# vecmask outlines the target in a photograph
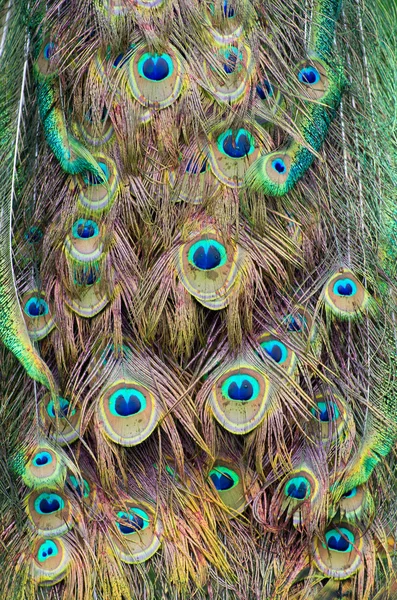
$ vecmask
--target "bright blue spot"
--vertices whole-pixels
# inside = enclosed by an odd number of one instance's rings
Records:
[[[133,388],[122,388],[110,395],[109,402],[109,407],[112,414],[116,416],[125,417],[129,417],[137,414],[143,411],[147,405],[145,396],[138,390]]]
[[[301,477],[296,477],[292,479],[288,483],[286,487],[286,495],[292,498],[299,500],[304,500],[310,490],[310,484],[305,478]]]
[[[309,85],[314,85],[320,81],[320,75],[319,71],[315,68],[310,66],[302,69],[301,70],[298,75],[299,82]]]
[[[333,291],[335,295],[345,297],[349,297],[355,295],[357,291],[357,287],[354,281],[348,278],[336,281],[333,287]]]
[[[115,68],[119,68],[123,66],[128,59],[128,58],[125,57],[124,53],[120,53],[116,58],[113,63],[113,67]]]
[[[55,49],[55,44],[54,42],[50,42],[45,45],[43,52],[44,57],[46,60],[50,60],[50,59],[54,53]]]
[[[143,510],[136,508],[132,508],[128,513],[120,511],[117,514],[118,519],[122,519],[117,521],[117,525],[120,531],[123,535],[127,535],[137,533],[135,532],[141,531],[147,528],[150,522],[149,516]]]
[[[27,315],[34,318],[46,315],[49,313],[49,308],[47,303],[44,299],[36,297],[31,297],[25,305],[24,310]]]
[[[34,457],[33,461],[32,461],[34,465],[38,467],[45,466],[46,464],[50,464],[52,461],[52,457],[50,453],[46,452],[40,452]]]
[[[204,173],[207,169],[207,159],[204,159],[201,163],[200,170],[199,167],[199,159],[194,157],[189,160],[189,161],[186,167],[186,172],[193,174]]]
[[[335,403],[331,402],[327,404],[328,403],[322,402],[317,402],[317,408],[312,408],[311,410],[312,414],[318,418],[322,422],[328,422],[336,420],[339,416],[339,412],[338,408]]]
[[[347,492],[342,496],[343,499],[352,498],[356,496],[357,494],[357,488],[355,487],[353,488]]]
[[[210,245],[210,246],[206,248],[202,246],[197,248],[193,255],[193,261],[195,265],[200,269],[205,270],[210,270],[215,268],[219,266],[221,261],[221,255],[218,249],[214,245]]]
[[[104,173],[104,177],[99,177],[101,176],[95,174],[88,171],[83,175],[83,179],[86,184],[89,185],[96,185],[103,184],[105,180],[108,181],[109,177],[109,170],[108,166],[104,163],[102,162],[98,162],[98,164],[100,168],[103,172]]]
[[[54,493],[48,494],[44,493],[37,497],[34,503],[34,507],[36,511],[40,514],[51,514],[63,509],[64,507],[64,502],[62,498],[58,495]]]
[[[38,550],[37,555],[39,562],[45,562],[48,558],[57,556],[58,552],[58,549],[55,543],[51,540],[46,540],[45,542],[41,544]]]
[[[73,224],[72,231],[74,237],[82,239],[88,239],[92,237],[96,237],[99,233],[99,228],[95,221],[90,220],[80,219]]]
[[[168,62],[161,56],[154,56],[146,59],[142,66],[143,73],[146,78],[152,81],[160,81],[168,77],[170,70]]]
[[[285,163],[283,159],[279,158],[278,158],[272,161],[272,167],[276,172],[280,174],[284,174],[286,172],[287,168]]]
[[[288,351],[285,345],[281,342],[277,340],[270,340],[272,341],[262,342],[261,346],[265,351],[273,360],[279,364],[284,363],[288,355]]]
[[[232,488],[234,484],[234,482],[232,478],[226,474],[218,472],[211,472],[210,477],[215,486],[215,488],[219,491],[223,491],[228,490]]]
[[[235,382],[231,383],[228,388],[228,395],[232,400],[245,401],[249,400],[252,398],[254,391],[253,387],[250,381],[244,378],[240,386]]]
[[[59,398],[59,404],[58,417],[62,419],[68,416],[70,402],[63,398]],[[54,402],[50,401],[47,407],[47,411],[48,415],[52,418],[55,418],[55,411]],[[74,415],[76,411],[74,408],[70,416]]]
[[[241,158],[249,155],[251,148],[251,141],[249,137],[244,130],[239,130],[238,132],[234,132],[229,134],[223,141],[223,149],[225,154],[232,158]]]

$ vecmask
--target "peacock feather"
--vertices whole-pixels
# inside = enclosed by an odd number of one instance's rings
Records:
[[[397,441],[397,111],[397,9],[392,0],[0,0],[0,465],[0,589],[8,600],[377,600],[397,597],[396,445]]]

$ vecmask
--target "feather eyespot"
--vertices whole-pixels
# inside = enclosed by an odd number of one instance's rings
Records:
[[[32,576],[38,585],[46,586],[53,585],[59,582],[65,577],[70,561],[70,557],[69,552],[63,540],[55,538],[51,539],[46,539],[40,538],[35,541],[32,551]]]
[[[98,407],[100,425],[105,435],[116,443],[125,446],[133,446],[139,444],[150,435],[158,424],[160,413],[157,399],[147,388],[137,382],[131,381],[121,381],[112,385],[103,392]]]
[[[195,268],[204,271],[208,271],[223,266],[227,260],[227,250],[221,243],[215,240],[200,240],[191,246],[188,253],[188,262]]]
[[[261,100],[264,100],[273,96],[274,92],[274,89],[272,85],[269,81],[265,79],[262,84],[257,84],[256,87],[256,92],[258,96]]]
[[[236,513],[240,513],[245,509],[246,503],[243,476],[241,471],[235,462],[229,459],[218,458],[207,476],[210,483],[216,491],[222,503],[233,511],[232,517]]]
[[[158,517],[154,512],[152,507],[145,503],[128,500],[120,508],[115,515],[115,527],[116,531],[111,535],[113,542],[115,552],[123,562],[130,564],[140,563],[145,561],[155,554],[161,545],[162,523]]]
[[[320,78],[320,74],[316,67],[308,66],[301,69],[298,74],[298,78],[300,82],[309,85],[314,85],[319,82]]]
[[[258,339],[260,349],[258,352],[261,358],[266,357],[283,369],[290,375],[294,372],[297,362],[297,358],[295,352],[292,350],[274,334],[269,332],[265,332]]]
[[[296,500],[303,500],[309,496],[311,492],[311,488],[310,481],[305,477],[302,476],[298,477],[294,477],[288,481],[285,487],[285,495]]]
[[[138,60],[138,73],[147,80],[157,82],[165,80],[172,75],[174,69],[171,57],[167,54],[160,54],[162,55],[146,53]]]
[[[362,284],[349,269],[341,269],[333,275],[332,275],[326,284],[322,293],[327,313],[342,319],[353,319],[359,317],[362,312],[371,304],[371,299],[369,294]]]
[[[222,466],[218,466],[210,471],[209,476],[215,488],[218,492],[229,491],[235,487],[239,482],[239,478],[238,474],[234,471],[226,467]]]
[[[41,421],[47,432],[52,438],[57,440],[61,444],[71,443],[79,438],[79,428],[80,412],[77,407],[71,408],[70,402],[61,396],[56,404],[47,395],[43,400],[40,406],[40,413]]]
[[[251,133],[244,129],[234,130],[230,129],[219,136],[217,142],[218,148],[221,153],[233,159],[239,159],[250,156],[255,151],[255,140]]]
[[[24,295],[21,302],[23,309],[23,314],[29,334],[32,340],[37,341],[42,339],[47,336],[50,331],[55,327],[55,321],[51,313],[50,307],[43,293],[36,290],[32,290]]]
[[[325,64],[323,64],[319,61],[312,61],[309,63],[303,63],[299,68],[297,75],[298,80],[303,87],[303,91],[309,100],[319,100],[327,94],[329,83]]]
[[[35,530],[42,536],[61,535],[73,526],[71,506],[69,502],[65,496],[60,492],[56,492],[47,488],[41,488],[41,489],[33,491],[27,499],[26,510],[29,518]]]
[[[102,162],[98,162],[98,164],[101,169],[103,173],[103,179],[93,173],[87,171],[83,176],[83,180],[86,185],[92,186],[99,185],[103,185],[104,182],[109,180],[109,169],[106,163]]]
[[[45,60],[49,61],[54,54],[56,50],[56,46],[54,42],[49,42],[44,46],[43,51],[43,56]]]
[[[66,475],[66,467],[60,456],[56,452],[50,448],[45,446],[39,446],[30,457],[23,469],[22,476],[24,483],[28,486],[36,489],[45,487],[49,485],[62,485]]]
[[[317,402],[317,407],[311,409],[312,414],[320,421],[323,423],[329,423],[335,421],[339,418],[340,412],[336,403],[331,401],[327,402]]]
[[[239,362],[237,366],[223,371],[217,378],[210,392],[208,403],[215,418],[223,428],[235,434],[245,434],[253,430],[261,423],[265,416],[268,408],[268,402],[270,395],[270,387],[268,379],[263,373],[249,365]]]
[[[351,526],[348,522],[343,522],[329,528],[325,533],[324,540],[316,537],[314,541],[314,560],[317,567],[324,574],[335,579],[341,580],[346,579],[356,572],[360,567],[362,563],[363,543],[362,535],[358,529]]]

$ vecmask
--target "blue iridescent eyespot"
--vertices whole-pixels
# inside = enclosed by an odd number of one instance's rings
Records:
[[[133,388],[121,388],[112,394],[109,398],[109,409],[112,415],[119,417],[129,417],[136,415],[145,410],[147,403],[145,396],[138,390]]]
[[[33,465],[37,467],[41,467],[47,465],[51,463],[53,459],[51,454],[49,452],[43,451],[35,455],[33,459],[32,460]]]
[[[357,292],[357,285],[353,280],[349,278],[344,278],[346,279],[341,279],[335,282],[333,286],[333,293],[338,296],[347,297],[354,296]]]
[[[310,482],[304,477],[295,477],[288,481],[285,487],[285,494],[290,497],[298,500],[302,500],[306,498],[306,497],[310,495],[311,489]]]
[[[339,416],[339,410],[337,405],[333,402],[327,402],[329,403],[321,402],[317,402],[317,408],[311,408],[312,414],[322,422],[331,422],[337,420]]]
[[[342,499],[349,499],[355,497],[357,494],[357,488],[355,487],[353,488],[347,492],[342,496]]]
[[[46,60],[50,60],[55,51],[55,44],[54,42],[50,42],[46,44],[43,50],[43,55],[45,59]]]
[[[174,68],[171,57],[167,54],[160,54],[162,55],[146,53],[139,59],[137,67],[139,75],[150,81],[154,81],[156,82],[165,80],[172,75]]]
[[[247,374],[239,374],[237,375],[233,375],[227,378],[222,384],[221,390],[224,397],[229,400],[244,402],[254,400],[259,396],[260,386],[255,378]]]
[[[72,233],[73,237],[83,239],[88,239],[99,235],[99,228],[96,222],[91,220],[80,219],[74,223],[72,227]]]
[[[247,157],[255,151],[255,141],[251,133],[244,129],[233,130],[229,129],[219,136],[217,140],[217,145],[220,152],[231,158],[238,159],[245,157]]]
[[[84,496],[84,499],[88,497],[90,493],[90,487],[88,483],[85,479],[79,480],[73,475],[70,475],[69,478],[70,482],[72,485],[71,486],[76,493],[80,497]]]
[[[110,174],[108,166],[103,162],[97,162],[100,168],[104,174],[103,178],[96,175],[92,173],[87,171],[83,176],[83,180],[86,185],[98,185],[102,184],[109,179]]]
[[[47,303],[44,299],[37,297],[31,297],[26,303],[24,307],[24,311],[29,317],[33,318],[37,318],[49,314],[49,307]]]
[[[208,169],[208,163],[207,159],[201,159],[194,157],[192,158],[191,158],[187,164],[185,171],[188,173],[193,174],[199,174],[206,172]]]
[[[57,556],[59,552],[57,547],[55,543],[51,540],[47,540],[41,544],[37,552],[37,558],[40,563],[44,562],[48,559]]]
[[[63,509],[65,505],[63,498],[57,494],[53,493],[41,493],[35,500],[34,504],[34,508],[37,513],[46,515],[54,513],[59,511]]]
[[[283,159],[279,158],[278,158],[272,161],[272,167],[278,174],[282,175],[286,173],[287,171],[287,166]]]
[[[215,487],[220,492],[224,491],[228,491],[235,487],[239,482],[239,477],[237,473],[226,467],[222,466],[216,466],[210,471],[209,476]]]
[[[273,87],[268,80],[264,80],[263,85],[257,84],[256,89],[257,94],[261,100],[264,100],[273,96],[274,91]]]
[[[121,511],[117,513],[117,516],[120,521],[117,521],[117,526],[120,531],[123,535],[127,535],[134,534],[147,528],[150,523],[150,519],[147,513],[141,509],[135,507],[130,509],[128,513]]]
[[[271,340],[260,343],[261,346],[269,356],[272,359],[279,364],[283,364],[287,360],[288,356],[288,350],[286,346],[281,342],[277,340]]]
[[[321,77],[319,71],[315,67],[309,66],[300,70],[298,74],[298,78],[301,83],[308,85],[315,85],[320,81]]]
[[[294,316],[290,315],[289,314],[286,318],[288,325],[288,331],[295,332],[300,332],[308,328],[307,324],[307,320],[305,316],[304,315],[300,315],[295,318]]]
[[[59,398],[59,402],[58,417],[60,419],[73,416],[76,412],[76,409],[73,409],[69,414],[69,408],[70,402],[63,398]],[[55,410],[54,401],[51,400],[47,406],[47,413],[51,418],[55,418],[56,414],[55,415]]]
[[[323,544],[323,547],[327,547],[331,550],[338,552],[345,553],[352,551],[355,538],[351,531],[341,526],[338,530],[334,529],[328,531],[325,535],[327,545]]]
[[[40,242],[43,237],[43,233],[42,232],[38,227],[34,226],[32,226],[26,231],[24,235],[24,239],[30,244],[35,244]]]
[[[227,261],[227,252],[225,247],[216,240],[211,239],[209,240],[202,240],[198,241],[190,247],[187,258],[188,258],[189,263],[199,270],[207,271],[222,267]]]

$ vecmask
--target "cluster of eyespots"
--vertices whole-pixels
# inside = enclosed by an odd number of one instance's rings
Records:
[[[164,80],[171,76],[174,70],[172,59],[169,55],[164,53],[160,55],[156,54],[144,53],[138,61],[138,66],[137,66],[139,75],[150,81],[156,82]]]
[[[51,454],[49,452],[43,451],[38,453],[34,456],[32,460],[32,464],[37,467],[41,467],[51,463],[53,459]]]
[[[239,481],[239,477],[236,472],[226,467],[222,466],[217,466],[210,471],[209,476],[217,491],[229,491],[237,485]]]
[[[327,403],[323,402],[317,402],[317,407],[310,408],[313,415],[322,422],[331,422],[337,420],[339,416],[339,411],[338,406],[332,401]]]
[[[117,526],[120,531],[123,535],[129,535],[143,530],[147,528],[150,523],[150,519],[147,513],[141,509],[136,507],[132,507],[134,508],[130,508],[128,512],[120,511],[117,514]]]
[[[223,266],[227,260],[227,252],[225,247],[218,241],[211,239],[209,240],[200,240],[191,246],[188,253],[188,261],[196,268],[203,271],[209,271]]]
[[[43,237],[43,234],[41,230],[36,226],[32,226],[25,232],[24,237],[25,241],[30,244],[36,244],[40,242]]]
[[[36,499],[34,503],[34,507],[37,513],[45,515],[52,514],[59,511],[63,509],[65,505],[63,498],[57,494],[53,493],[41,493]]]
[[[345,528],[341,526],[338,530],[334,529],[329,530],[325,535],[327,545],[323,544],[324,547],[329,549],[333,551],[344,553],[350,552],[353,548],[355,538],[352,532]]]
[[[230,400],[243,402],[248,401],[252,401],[258,397],[260,389],[260,385],[255,378],[246,374],[241,375],[233,375],[227,378],[223,383],[221,388],[223,396]]]
[[[299,71],[298,76],[299,81],[304,84],[311,86],[317,84],[320,80],[320,73],[315,67],[311,66],[306,66]]]
[[[273,359],[276,363],[280,364],[284,363],[287,359],[288,355],[288,350],[286,346],[281,342],[277,340],[268,340],[270,341],[265,341],[260,344],[265,351],[268,356]]]
[[[47,315],[49,312],[49,307],[46,301],[39,297],[34,296],[29,299],[26,303],[24,307],[24,311],[28,316],[32,318],[36,318]]]
[[[273,96],[274,91],[273,87],[269,81],[268,80],[264,80],[263,84],[257,84],[256,88],[256,92],[258,96],[261,100],[264,100]]]
[[[121,388],[112,394],[109,398],[109,408],[112,415],[122,417],[130,417],[143,411],[146,407],[147,402],[145,397],[139,390],[132,388]]]
[[[58,549],[55,543],[51,540],[47,540],[41,544],[37,552],[37,558],[39,562],[44,562],[48,559],[54,557],[58,555]]]
[[[73,416],[76,412],[75,408],[69,412],[70,408],[70,402],[63,398],[59,398],[58,402],[59,406],[57,410],[57,414],[58,418],[64,418]],[[52,399],[47,406],[47,413],[51,418],[55,418],[56,414],[55,405]]]
[[[99,235],[99,228],[96,222],[91,220],[80,219],[74,223],[72,229],[72,233],[75,238],[88,239]]]
[[[272,161],[271,165],[274,171],[275,170],[279,175],[283,175],[285,174],[287,170],[287,166],[285,162],[282,158],[277,158]]]
[[[43,53],[45,60],[50,60],[50,58],[54,55],[56,48],[56,47],[54,42],[49,42],[44,46]]]
[[[289,497],[299,500],[303,500],[310,495],[311,488],[310,483],[305,477],[295,477],[288,481],[285,487],[285,494]]]
[[[103,177],[88,171],[83,175],[83,180],[85,184],[90,186],[104,184],[105,181],[108,181],[110,175],[108,166],[103,162],[98,162],[98,164],[103,173]]]
[[[357,285],[353,280],[349,278],[344,278],[346,279],[341,279],[335,282],[333,288],[333,293],[338,296],[347,297],[354,296],[357,292]]]
[[[74,492],[81,498],[82,497],[87,498],[90,493],[90,487],[88,483],[85,479],[78,480],[74,475],[70,475],[68,479],[68,483],[67,484],[70,489]]]
[[[189,160],[186,166],[186,167],[185,171],[190,174],[194,174],[194,175],[203,173],[207,171],[208,169],[208,163],[207,159],[205,159],[201,160],[201,164],[199,159],[194,157]]]
[[[217,144],[219,151],[231,158],[236,159],[247,157],[255,151],[255,142],[251,133],[244,129],[233,130],[229,129],[218,137]]]

